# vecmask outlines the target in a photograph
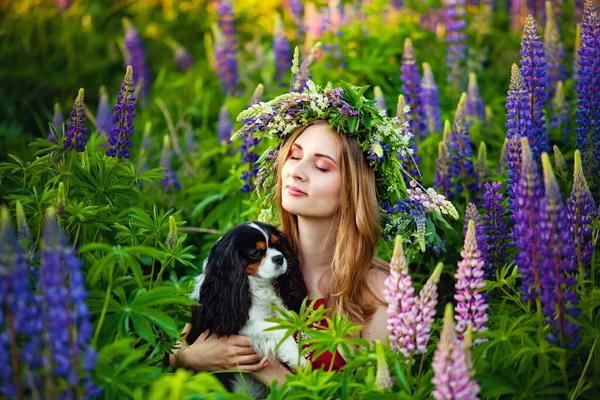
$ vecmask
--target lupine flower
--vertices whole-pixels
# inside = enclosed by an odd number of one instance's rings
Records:
[[[578,23],[576,26],[575,40],[574,47],[572,67],[572,72],[571,79],[576,82],[578,81],[578,73],[580,57],[579,51],[581,47],[581,24]]]
[[[163,184],[164,191],[167,192],[172,188],[175,190],[181,190],[181,184],[177,176],[176,172],[172,169],[171,162],[171,155],[172,155],[169,135],[164,135],[163,142],[163,147],[161,153],[159,166],[165,169],[164,173],[167,175],[159,181]]]
[[[481,222],[483,229],[484,244],[480,247],[484,254],[485,266],[485,271],[488,277],[493,277],[496,271],[504,265],[506,261],[506,248],[510,240],[506,210],[503,204],[504,197],[501,192],[501,182],[495,182],[491,183],[487,182],[484,186],[485,190],[483,197],[482,215]]]
[[[444,126],[443,140],[438,143],[438,157],[436,161],[436,170],[434,178],[434,188],[448,197],[451,187],[450,168],[451,162],[449,149],[451,130],[450,122],[446,119]]]
[[[135,117],[135,112],[136,98],[134,94],[133,71],[131,66],[128,65],[124,79],[117,97],[116,103],[114,107],[114,115],[112,120],[113,124],[108,140],[111,147],[106,152],[107,156],[122,158],[130,158],[130,152],[129,150],[132,146],[131,138],[134,132],[133,118]]]
[[[545,52],[546,72],[547,81],[546,84],[548,100],[554,97],[557,85],[559,81],[564,81],[567,77],[567,73],[563,63],[566,57],[564,45],[561,40],[561,35],[552,10],[552,3],[546,0],[546,22],[544,30],[544,41],[543,43]]]
[[[233,131],[233,126],[229,112],[225,104],[222,105],[219,113],[218,126],[218,132],[219,142],[221,145],[225,145],[229,143],[231,135]]]
[[[413,133],[415,140],[423,139],[428,135],[427,122],[427,117],[422,99],[422,95],[421,82],[413,48],[412,41],[406,37],[404,44],[404,49],[401,70],[402,91],[403,91],[407,105],[409,106],[411,111],[408,118],[412,133]]]
[[[420,163],[420,158],[418,154],[418,145],[414,140],[409,148],[413,151],[412,156],[401,157],[402,168],[401,172],[404,180],[418,179],[422,176],[418,167]],[[403,95],[399,95],[397,104],[396,115],[399,124],[408,128],[409,124],[406,115],[410,108],[406,105],[405,100]]]
[[[54,104],[54,112],[53,117],[52,124],[56,130],[59,135],[60,136],[62,124],[63,124],[64,120],[61,109],[60,105],[58,102]],[[55,143],[56,143],[56,139],[53,134],[51,130],[49,129],[48,131],[47,140],[49,140]]]
[[[594,248],[592,236],[591,222],[595,216],[596,210],[595,203],[587,184],[583,170],[580,151],[576,149],[575,153],[574,178],[572,190],[569,198],[567,202],[568,208],[568,216],[575,248],[575,260],[579,269],[580,277],[585,277],[587,269],[590,267]]]
[[[459,216],[457,211],[453,204],[442,195],[437,193],[433,188],[429,188],[424,192],[415,180],[411,180],[407,189],[410,199],[418,201],[422,205],[425,210],[438,213],[452,216],[454,219],[458,219]]]
[[[465,0],[444,0],[445,10],[446,40],[448,44],[447,48],[446,65],[449,69],[448,81],[452,86],[454,91],[458,91],[462,87],[461,80],[464,74],[463,69],[466,58],[466,36],[464,31],[466,27],[466,21],[464,20],[465,10]]]
[[[472,158],[472,143],[469,134],[469,126],[465,118],[466,93],[463,93],[457,107],[449,143],[449,150],[451,162],[450,167],[450,177],[452,180],[452,186],[448,194],[450,199],[462,193],[465,187],[472,196],[478,192],[478,184],[473,162]]]
[[[580,20],[582,16],[582,12],[584,9],[584,0],[575,0],[574,3],[574,12],[573,16],[576,22]]]
[[[385,99],[385,98],[381,89],[379,86],[375,86],[374,91],[374,98],[376,102],[374,106],[381,110],[386,111],[387,114],[387,105]]]
[[[483,186],[487,181],[489,174],[489,169],[487,165],[487,147],[485,142],[481,142],[478,150],[478,154],[477,161],[475,165],[475,169],[478,177],[479,187],[483,187]]]
[[[557,170],[561,170],[565,171],[567,169],[567,165],[563,155],[558,146],[554,145],[553,148],[555,160],[555,167]]]
[[[151,78],[149,70],[146,63],[146,51],[142,41],[141,37],[136,29],[129,20],[125,19],[124,18],[123,23],[125,30],[125,47],[127,55],[125,62],[125,67],[132,66],[133,70],[133,83],[137,88],[137,99],[142,102],[142,105],[146,105],[149,99]]]
[[[467,93],[467,99],[465,112],[466,116],[474,117],[476,119],[482,121],[485,119],[485,107],[478,88],[476,75],[470,72],[469,77]]]
[[[558,341],[562,347],[568,346],[572,348],[580,341],[576,337],[579,327],[566,316],[576,317],[579,313],[577,309],[576,279],[571,274],[577,271],[576,256],[573,246],[573,237],[566,208],[563,203],[558,184],[552,170],[550,159],[547,153],[543,153],[542,160],[545,188],[545,196],[541,201],[539,232],[540,250],[543,264],[540,272],[541,296],[543,307],[543,312],[550,327],[547,339],[552,342]]]
[[[291,66],[291,60],[290,45],[281,17],[277,14],[275,21],[273,48],[274,53],[276,70],[275,79],[278,83],[286,85],[282,81],[288,72]]]
[[[375,385],[378,389],[382,390],[386,390],[390,389],[393,385],[385,355],[383,346],[378,339],[375,344],[377,359],[377,370],[376,374]]]
[[[166,43],[170,46],[173,52],[175,62],[177,63],[178,69],[179,71],[184,72],[188,69],[193,66],[193,58],[187,49],[178,42],[170,38],[165,39]]]
[[[482,246],[484,242],[484,236],[483,227],[481,223],[481,219],[480,214],[477,208],[473,202],[469,202],[465,209],[465,222],[463,228],[463,237],[466,237],[470,220],[474,221],[475,225],[476,233],[476,237],[478,245],[479,250],[482,251]]]
[[[432,366],[434,373],[432,381],[435,387],[431,395],[437,400],[471,400],[478,399],[478,394],[480,389],[478,383],[472,379],[474,373],[470,359],[470,348],[458,341],[453,320],[453,315],[452,304],[447,304],[445,309],[443,326],[438,345],[433,358]],[[467,339],[466,344],[470,341]]]
[[[87,136],[86,136],[88,129],[84,127],[86,121],[86,117],[83,105],[84,97],[84,89],[81,88],[75,101],[69,117],[69,121],[66,128],[65,134],[64,147],[68,149],[74,149],[78,152],[84,152],[87,140]]]
[[[439,102],[438,90],[433,73],[429,64],[427,63],[423,63],[423,77],[421,81],[421,100],[424,107],[427,120],[428,130],[431,132],[437,132],[442,131],[442,123]]]
[[[294,69],[294,63],[292,67],[292,72],[294,75],[292,81],[292,86],[291,91],[299,92],[303,92],[304,88],[306,88],[307,81],[311,79],[312,77],[310,70],[310,68],[315,61],[320,50],[321,46],[321,42],[317,42],[311,49],[308,55],[302,62],[299,68]],[[294,61],[298,59],[296,53],[294,56]]]
[[[67,10],[71,5],[71,0],[56,0],[56,3],[57,9],[59,12],[63,12]]]
[[[303,42],[304,36],[304,4],[303,6],[304,0],[289,0],[288,5],[289,3],[289,9],[296,28],[296,34],[298,42]]]
[[[419,293],[419,297],[414,300],[418,311],[415,330],[415,334],[416,354],[427,354],[427,344],[430,337],[431,327],[435,319],[435,310],[438,298],[437,288],[443,267],[443,263],[439,262],[431,275]]]
[[[50,208],[46,214],[46,225],[44,229],[41,263],[41,274],[39,282],[39,289],[42,294],[42,320],[47,329],[46,336],[46,344],[50,350],[54,375],[66,379],[72,385],[85,384],[85,393],[89,395],[96,391],[91,381],[90,374],[94,367],[95,361],[95,352],[89,343],[92,336],[93,327],[89,320],[89,313],[85,301],[87,294],[81,269],[82,263],[77,257],[74,248],[69,245],[67,239],[58,224],[54,210]],[[61,397],[67,396],[67,392],[62,392]]]
[[[567,142],[570,130],[569,127],[568,107],[566,103],[563,81],[558,81],[554,95],[554,96],[551,102],[552,106],[552,111],[550,117],[550,121],[549,126],[558,132],[562,132],[562,140]]]
[[[530,100],[528,110],[532,128],[529,135],[531,149],[535,161],[539,163],[539,157],[541,153],[550,149],[549,142],[546,130],[543,109],[547,102],[546,85],[546,69],[545,54],[542,42],[538,34],[536,23],[533,17],[529,15],[526,21],[520,52],[521,56],[521,67],[520,71],[523,79],[523,86]]]
[[[600,93],[597,89],[600,85],[600,77],[597,73],[600,69],[600,22],[594,4],[591,0],[586,0],[581,29],[581,47],[579,51],[580,60],[579,61],[578,80],[576,88],[578,95],[576,115],[577,148],[581,151],[582,160],[584,165],[589,166],[586,171],[586,177],[595,199],[600,199],[600,141]]]
[[[416,348],[415,339],[415,328],[417,319],[418,311],[411,278],[408,272],[408,268],[402,245],[402,239],[398,235],[395,240],[394,248],[390,264],[390,274],[385,281],[386,289],[384,293],[388,306],[387,311],[389,315],[387,324],[387,328],[390,332],[389,338],[391,348],[398,352],[402,353],[408,360]]]
[[[242,153],[242,164],[248,164],[248,169],[242,172],[241,178],[244,184],[240,190],[244,193],[250,193],[254,188],[253,180],[257,179],[258,171],[258,167],[257,162],[260,157],[259,154],[252,152],[260,142],[261,138],[255,138],[251,132],[250,133],[246,133],[242,136],[243,142],[240,150]],[[259,84],[255,90],[248,105],[251,106],[261,102],[264,89],[263,85]],[[231,129],[228,135],[231,136]]]
[[[112,119],[112,115],[108,95],[105,86],[101,86],[100,89],[99,102],[96,115],[96,127],[98,131],[103,134],[108,135],[111,133],[113,125]]]
[[[374,160],[380,163],[382,163],[385,159],[385,154],[389,151],[389,147],[387,144],[382,146],[379,142],[375,142],[370,145],[368,152],[368,160]]]
[[[471,218],[468,222],[468,228],[464,243],[464,248],[461,252],[462,260],[458,262],[458,269],[455,275],[456,282],[455,285],[456,293],[454,297],[457,302],[455,309],[457,323],[456,328],[461,341],[468,325],[471,325],[473,332],[481,332],[487,330],[485,326],[487,319],[486,310],[488,306],[480,290],[486,286],[483,280],[484,270],[483,272],[484,261],[477,240],[475,221]]]
[[[515,261],[519,268],[519,272],[523,276],[520,288],[524,301],[532,300],[540,295],[540,254],[538,232],[539,212],[543,195],[543,188],[541,184],[541,178],[536,163],[534,162],[528,139],[521,137],[521,172],[519,177],[513,209],[513,216],[514,226],[512,237],[519,251]]]
[[[528,12],[527,4],[528,0],[510,0],[510,11],[511,27],[513,31],[517,31],[521,30],[525,23]]]
[[[218,65],[217,67],[225,95],[233,95],[236,93],[238,84],[238,47],[233,7],[231,0],[223,0],[218,2],[217,11],[219,18],[218,22],[219,28],[214,27],[215,35],[215,53]]]
[[[507,190],[509,201],[509,208],[512,212],[512,203],[515,198],[516,188],[519,178],[521,168],[520,159],[521,150],[520,145],[520,139],[523,137],[529,137],[529,132],[532,130],[531,115],[529,111],[529,97],[524,87],[521,74],[516,64],[513,64],[511,68],[511,78],[506,105],[507,114],[506,157],[506,166],[508,171],[507,186]]]

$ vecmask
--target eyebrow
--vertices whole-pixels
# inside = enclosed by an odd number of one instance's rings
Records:
[[[318,157],[326,158],[330,160],[335,164],[337,164],[337,162],[330,156],[325,154],[319,153],[315,153],[315,156]],[[295,143],[291,146],[294,146],[300,149],[301,150],[303,150],[302,146],[296,143]]]

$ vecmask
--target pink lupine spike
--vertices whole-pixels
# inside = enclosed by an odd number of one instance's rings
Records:
[[[417,322],[415,330],[416,353],[426,354],[427,350],[427,343],[430,337],[431,331],[431,327],[435,319],[435,308],[437,304],[438,295],[437,290],[437,285],[439,281],[443,267],[443,263],[439,262],[428,280],[420,292],[419,296],[416,300],[416,304],[418,309]]]

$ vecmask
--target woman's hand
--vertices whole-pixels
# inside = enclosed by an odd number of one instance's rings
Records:
[[[195,342],[188,346],[181,345],[178,352],[174,352],[174,360],[171,358],[171,364],[175,361],[176,366],[184,367],[200,371],[207,371],[212,372],[222,370],[234,370],[255,372],[259,371],[265,367],[267,363],[261,362],[261,358],[254,350],[247,336],[239,335],[217,338],[213,336],[207,337],[207,333],[203,332]]]

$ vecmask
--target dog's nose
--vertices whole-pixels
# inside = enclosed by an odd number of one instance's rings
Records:
[[[283,255],[279,255],[272,257],[272,261],[277,265],[281,266],[283,263],[284,258]]]

